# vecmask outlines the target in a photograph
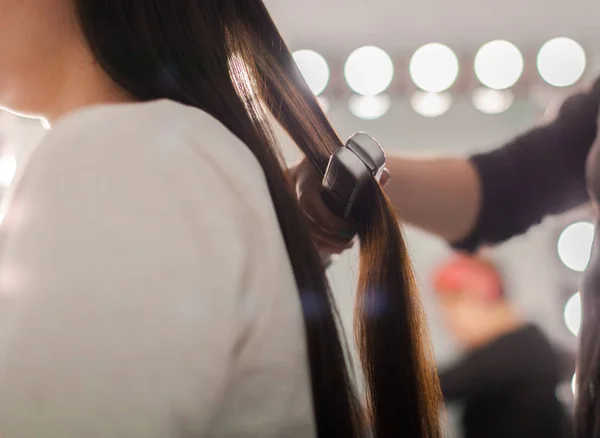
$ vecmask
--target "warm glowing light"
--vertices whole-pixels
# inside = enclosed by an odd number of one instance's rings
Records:
[[[566,325],[569,330],[573,335],[578,336],[580,331],[582,317],[581,300],[581,294],[577,291],[567,302],[565,306],[564,313],[564,320]]]
[[[452,96],[448,93],[433,93],[421,91],[416,91],[411,97],[411,105],[415,112],[426,117],[431,117],[431,118],[440,116],[446,113],[452,107]]]
[[[371,46],[365,46],[354,51],[348,58],[345,65],[345,76],[350,88],[360,95],[371,96],[377,95],[383,92],[391,85],[394,75],[394,65],[390,56],[383,50],[377,47]]]
[[[459,73],[459,63],[456,54],[448,47],[442,44],[436,43],[431,43],[421,47],[415,52],[410,61],[409,70],[411,78],[416,85],[423,90],[429,92],[436,93],[444,91],[450,88],[455,82]]]
[[[473,105],[480,111],[486,114],[499,114],[509,109],[514,101],[514,96],[510,90],[496,90],[488,88],[478,88],[473,92],[472,99]]]
[[[538,70],[542,78],[548,83],[554,86],[561,87],[565,87],[575,84],[584,74],[587,62],[585,51],[580,44],[573,40],[568,38],[556,38],[549,41],[543,45],[538,54],[537,63]]]
[[[355,116],[365,120],[372,120],[377,119],[385,115],[389,110],[391,106],[391,99],[389,95],[383,94],[382,95],[372,96],[364,96],[356,95],[351,97],[349,101],[349,106],[350,110]]]
[[[561,261],[569,268],[575,271],[582,272],[586,269],[590,259],[592,246],[595,233],[594,225],[590,222],[585,221],[581,221],[572,224],[565,228],[559,237],[557,249]]]
[[[293,56],[301,72],[309,87],[315,95],[320,95],[326,88],[329,82],[330,76],[330,70],[327,62],[323,56],[312,50],[301,50],[294,52]]]
[[[524,61],[523,56],[518,48],[513,44],[504,40],[496,40],[488,43],[481,47],[475,58],[475,73],[482,84],[490,88],[498,90],[503,90],[512,87],[520,78],[524,69]]]

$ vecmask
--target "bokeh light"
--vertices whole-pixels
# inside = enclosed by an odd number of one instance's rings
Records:
[[[499,114],[508,110],[514,102],[514,94],[509,90],[498,90],[482,87],[475,90],[472,95],[472,102],[475,108],[476,108],[483,113],[488,114]]]
[[[580,221],[572,224],[565,228],[559,237],[557,246],[558,254],[562,262],[569,268],[578,272],[583,272],[586,268],[589,262],[591,254],[591,250],[595,233],[594,225],[590,222],[586,221]]]
[[[388,112],[392,104],[392,100],[390,96],[385,94],[374,96],[367,96],[355,95],[350,98],[349,105],[350,110],[355,116],[365,120],[372,120],[380,118]]]
[[[537,61],[537,68],[542,78],[551,85],[558,87],[565,87],[575,84],[584,74],[587,62],[585,51],[580,44],[573,40],[568,38],[556,38],[549,41],[543,45],[538,54]]]
[[[481,47],[476,55],[474,65],[476,74],[480,82],[487,87],[498,90],[503,90],[512,87],[519,80],[523,73],[524,67],[524,61],[523,56],[518,48],[513,43],[503,40],[496,40],[488,43]]]
[[[450,88],[455,82],[459,73],[459,62],[455,53],[448,47],[439,43],[431,43],[421,47],[415,52],[410,61],[409,70],[411,78],[417,87],[425,91],[435,93],[441,92]]]
[[[293,57],[309,87],[315,95],[320,95],[326,88],[329,82],[330,76],[330,70],[327,62],[323,56],[312,50],[300,50],[293,53]]]
[[[421,91],[417,91],[412,96],[410,102],[414,111],[423,116],[432,118],[434,117],[438,117],[446,113],[451,107],[453,102],[452,95],[448,93],[434,93]]]
[[[383,50],[374,46],[365,46],[354,51],[348,58],[345,65],[345,76],[350,88],[359,94],[367,96],[373,96],[384,92],[391,85],[394,75],[394,65],[390,56]]]
[[[578,336],[580,330],[582,317],[581,300],[581,294],[577,291],[567,302],[565,306],[564,313],[564,320],[566,325],[569,330],[573,335]]]

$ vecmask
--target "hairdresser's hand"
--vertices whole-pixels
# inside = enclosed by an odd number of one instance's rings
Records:
[[[305,159],[290,169],[290,173],[296,184],[296,192],[300,206],[307,217],[314,242],[320,252],[327,255],[338,254],[353,246],[355,234],[355,224],[336,215],[328,209],[321,195],[321,177],[308,160]],[[386,184],[389,179],[389,173],[384,173],[382,184]]]

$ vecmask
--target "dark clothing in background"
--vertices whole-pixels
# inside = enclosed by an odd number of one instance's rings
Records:
[[[596,142],[600,101],[600,78],[587,93],[581,93],[568,98],[561,107],[557,119],[550,124],[533,129],[497,150],[471,157],[482,183],[482,205],[477,223],[470,236],[455,246],[467,250],[473,250],[482,244],[500,242],[527,231],[532,225],[540,223],[546,215],[560,213],[591,200],[599,212],[600,198],[600,145]],[[597,297],[600,292],[600,237],[594,240],[589,266],[584,275],[582,291],[582,324],[579,363],[586,388],[596,388],[600,386],[600,369],[597,357],[600,347],[599,334],[594,322],[600,313]],[[579,393],[579,405],[584,407],[576,413],[576,437],[581,438],[600,438],[600,398],[594,390],[586,390]],[[596,217],[596,229],[600,218]]]
[[[465,407],[462,425],[465,438],[564,438],[570,436],[570,423],[566,411],[556,397],[556,389],[560,379],[559,361],[546,337],[535,326],[527,326],[503,336],[471,352],[453,368],[441,373],[440,377],[442,389],[445,399],[450,402],[464,402]]]
[[[462,249],[473,250],[482,244],[500,242],[525,232],[533,225],[540,223],[545,216],[564,212],[589,200],[586,184],[586,161],[596,138],[598,113],[600,104],[600,79],[589,92],[575,95],[567,99],[562,106],[556,120],[549,124],[534,129],[492,152],[476,155],[471,158],[478,171],[483,190],[482,205],[478,221],[469,237],[455,246]],[[600,174],[600,167],[587,175],[591,182],[592,173]],[[596,190],[600,196],[600,183]]]

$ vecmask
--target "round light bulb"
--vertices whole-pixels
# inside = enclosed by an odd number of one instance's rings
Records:
[[[585,51],[580,44],[573,40],[568,38],[556,38],[549,41],[543,45],[538,54],[537,61],[537,68],[542,78],[551,85],[558,87],[566,87],[575,84],[584,74],[587,62]]]
[[[301,50],[294,52],[293,57],[309,87],[314,94],[318,96],[325,90],[329,82],[330,76],[330,70],[327,62],[323,56],[312,50]]]
[[[521,78],[524,68],[524,61],[523,56],[518,48],[513,44],[504,40],[496,40],[488,43],[480,48],[476,55],[474,65],[476,74],[481,83],[490,88],[498,90],[503,90],[512,87]]]
[[[455,82],[459,73],[459,62],[455,53],[448,47],[439,43],[431,43],[421,47],[415,52],[410,61],[409,70],[411,78],[417,87],[425,91],[435,93],[441,92],[450,88]]]
[[[377,95],[383,92],[391,85],[394,75],[394,65],[390,56],[383,50],[377,47],[371,46],[365,46],[354,51],[348,58],[345,65],[345,76],[350,88],[360,95],[371,96]]]
[[[564,320],[566,325],[569,330],[573,335],[578,336],[580,330],[582,317],[581,304],[581,296],[579,292],[576,292],[567,302],[565,306],[564,313]]]
[[[564,264],[569,268],[578,272],[583,272],[586,268],[590,260],[592,245],[594,239],[595,231],[594,225],[591,222],[582,221],[571,224],[564,229],[559,238],[557,248],[559,257]]]

